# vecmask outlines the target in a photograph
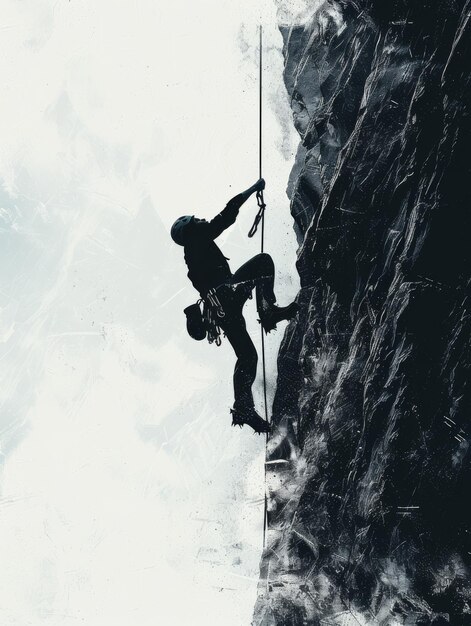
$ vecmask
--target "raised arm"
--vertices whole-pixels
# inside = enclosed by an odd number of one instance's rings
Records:
[[[234,223],[238,215],[239,210],[243,203],[254,193],[258,191],[262,191],[265,187],[265,183],[264,179],[259,179],[256,183],[246,190],[232,198],[227,204],[225,208],[209,222],[209,228],[210,236],[214,239],[218,237],[222,232]]]

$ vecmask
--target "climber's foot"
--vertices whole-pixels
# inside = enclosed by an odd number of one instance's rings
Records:
[[[252,428],[258,434],[270,432],[270,426],[268,422],[258,415],[254,408],[242,409],[235,408],[230,410],[232,417],[232,425],[242,427],[245,423]]]
[[[290,320],[297,314],[299,307],[296,302],[292,302],[291,304],[285,307],[280,307],[273,305],[263,311],[260,312],[260,322],[265,332],[267,333],[276,328],[277,323],[283,320]]]

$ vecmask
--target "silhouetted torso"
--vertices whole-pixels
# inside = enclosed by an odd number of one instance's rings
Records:
[[[226,282],[233,276],[228,263],[228,260],[214,241],[223,231],[235,222],[240,208],[244,201],[243,196],[239,195],[231,199],[222,212],[209,222],[202,220],[193,222],[186,237],[184,248],[185,261],[188,268],[188,276],[197,291],[204,297],[209,290]]]

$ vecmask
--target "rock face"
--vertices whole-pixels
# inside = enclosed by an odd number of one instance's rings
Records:
[[[471,475],[469,445],[471,410],[470,364],[471,360],[471,157],[471,0],[334,0],[318,3],[307,23],[284,28],[285,79],[301,141],[288,189],[299,245],[300,313],[287,329],[279,355],[277,392],[273,412],[275,430],[268,449],[267,478],[269,492],[267,544],[262,561],[260,586],[253,624],[260,626],[471,624]]]

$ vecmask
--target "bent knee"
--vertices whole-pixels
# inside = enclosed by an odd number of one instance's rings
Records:
[[[274,263],[272,257],[267,253],[260,253],[255,257],[258,261],[264,268],[269,269],[273,269],[274,271]]]
[[[263,252],[264,253],[259,253],[254,257],[256,258],[263,262],[269,262],[273,263],[273,261],[271,255],[267,253]]]

